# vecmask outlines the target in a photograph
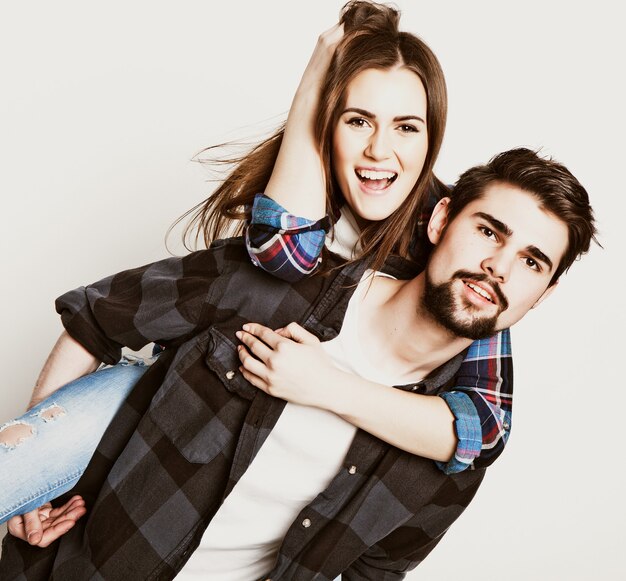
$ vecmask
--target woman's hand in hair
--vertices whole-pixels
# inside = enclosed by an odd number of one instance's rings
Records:
[[[296,98],[301,91],[314,91],[319,97],[319,91],[329,67],[337,46],[343,37],[344,33],[344,28],[342,24],[336,24],[331,28],[323,32],[318,38],[317,43],[308,63],[301,80]]]

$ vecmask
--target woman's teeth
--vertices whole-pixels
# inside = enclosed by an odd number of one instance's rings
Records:
[[[356,170],[358,176],[364,179],[373,180],[391,179],[398,175],[394,172],[386,171],[368,170],[362,169]]]
[[[382,189],[388,186],[396,179],[397,175],[395,172],[382,170],[380,171],[376,170],[358,169],[356,171],[357,177],[363,182],[369,182],[366,184],[374,189]]]

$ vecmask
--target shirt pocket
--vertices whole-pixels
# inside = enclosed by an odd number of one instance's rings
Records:
[[[192,463],[201,464],[210,463],[219,453],[230,457],[234,454],[237,438],[256,389],[248,384],[237,370],[239,361],[236,346],[216,329],[210,328],[179,349],[179,354],[159,391],[153,400],[149,413],[152,420],[185,459]]]

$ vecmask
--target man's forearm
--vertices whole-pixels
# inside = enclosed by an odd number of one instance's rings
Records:
[[[29,409],[41,402],[62,386],[97,369],[100,362],[79,343],[64,331],[57,341],[46,361],[37,381],[27,409]]]

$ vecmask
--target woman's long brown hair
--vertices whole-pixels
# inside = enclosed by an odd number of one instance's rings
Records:
[[[323,85],[316,121],[316,135],[327,181],[327,211],[331,217],[336,216],[343,199],[332,169],[332,142],[333,134],[345,102],[346,89],[353,78],[366,69],[389,69],[399,65],[416,73],[423,83],[427,97],[428,151],[421,174],[412,191],[402,205],[386,219],[368,224],[361,233],[362,255],[372,255],[372,268],[378,269],[390,253],[407,257],[428,190],[444,187],[433,174],[433,167],[442,143],[447,113],[447,93],[442,69],[436,57],[427,45],[413,34],[398,31],[400,12],[389,6],[360,0],[348,2],[341,11],[340,21],[344,26],[344,37],[337,47]],[[202,238],[207,246],[214,240],[227,235],[241,234],[255,195],[264,191],[270,177],[282,140],[284,126],[242,156],[223,157],[214,161],[233,165],[233,169],[211,196],[187,212],[182,218],[192,215],[184,233],[186,241],[195,230],[195,242]],[[222,146],[215,146],[200,153],[213,151]]]

